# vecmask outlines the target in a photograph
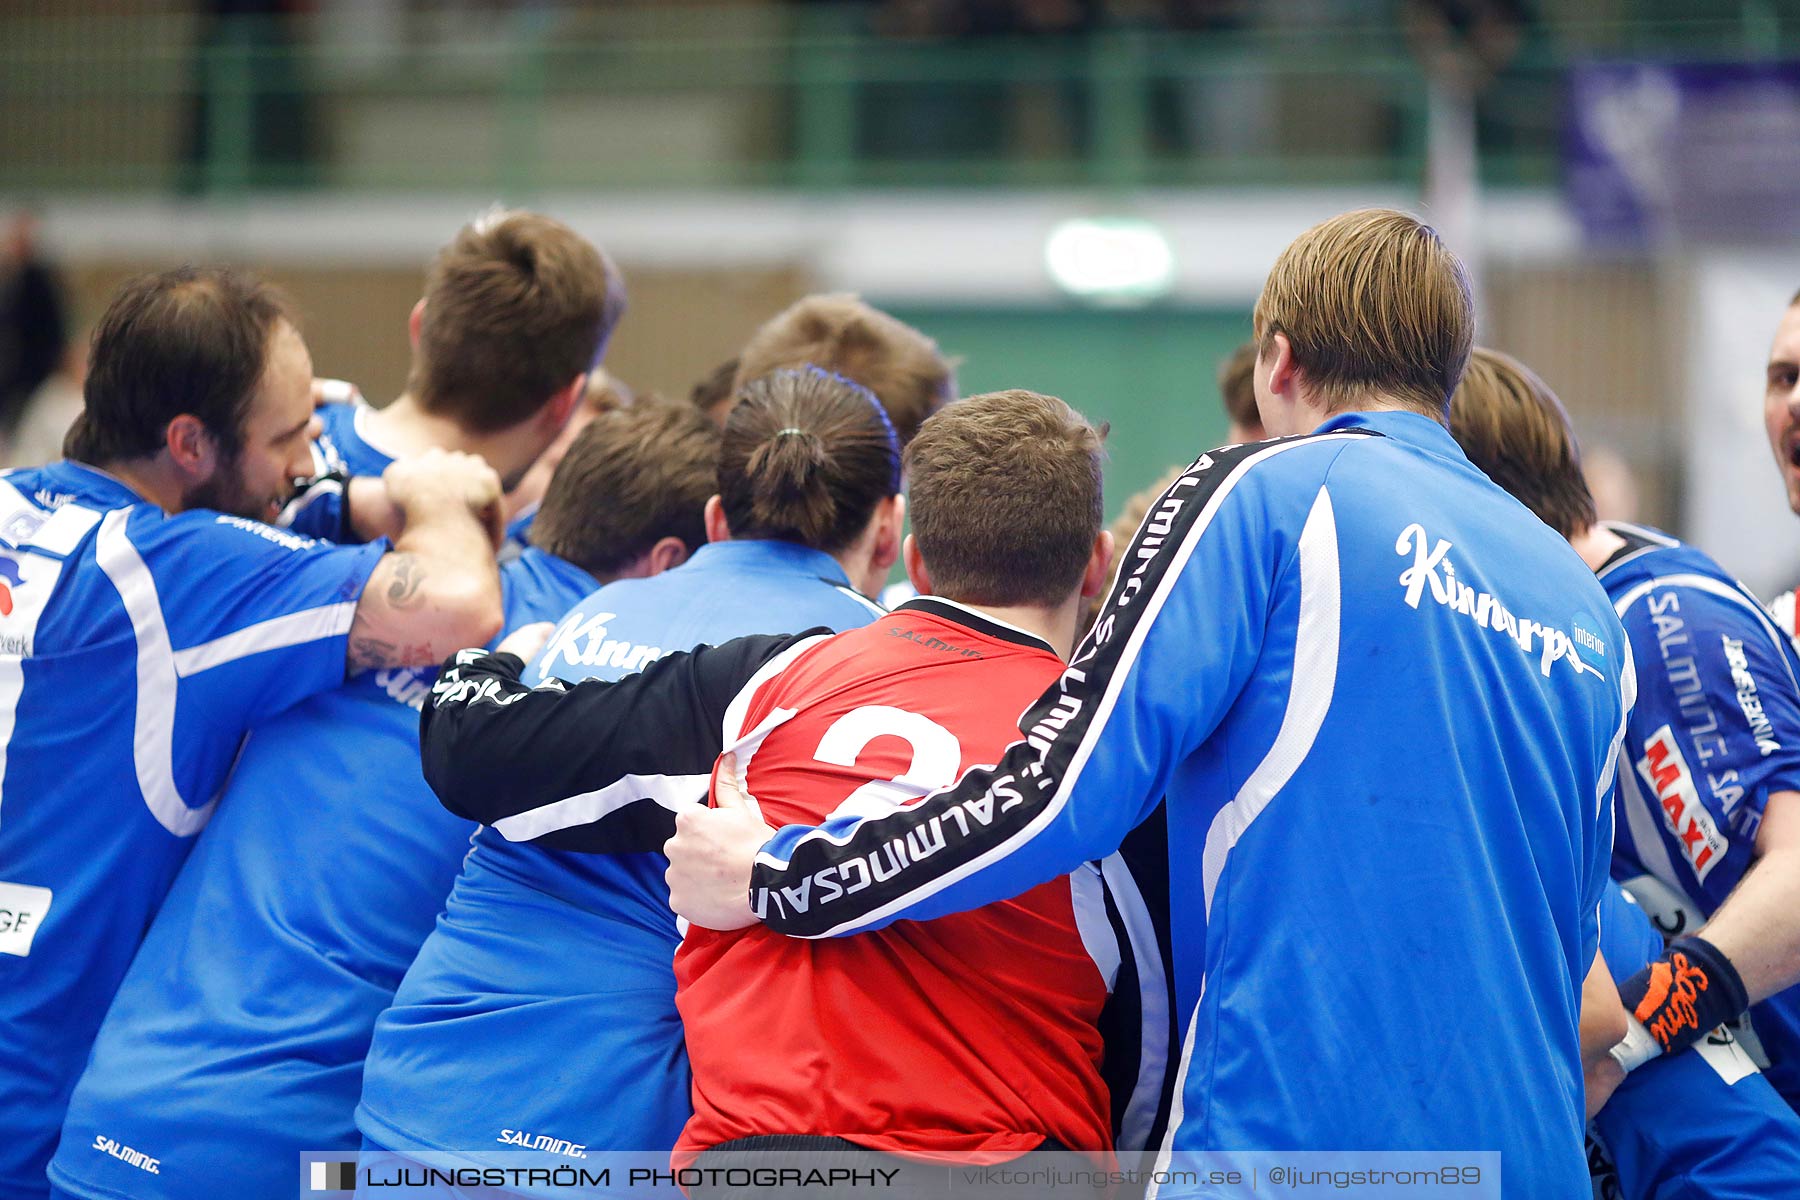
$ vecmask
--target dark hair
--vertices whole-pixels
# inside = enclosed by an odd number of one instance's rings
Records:
[[[704,414],[688,406],[643,400],[633,406],[601,413],[577,436],[551,479],[530,533],[531,543],[602,578],[614,573],[667,537],[680,538],[691,551],[706,543],[703,509],[716,484],[719,431]]]
[[[906,453],[912,531],[935,590],[947,598],[977,605],[1060,605],[1080,583],[1102,523],[1102,433],[1061,399],[1021,390],[979,395],[954,403],[925,421]]]
[[[866,388],[817,367],[776,371],[743,387],[723,431],[717,482],[724,513],[733,537],[790,540],[832,553],[850,544],[866,527],[877,502],[900,491],[900,451],[894,428],[882,406]]]
[[[1582,469],[1580,450],[1568,416],[1558,398],[1538,376],[1519,361],[1496,351],[1476,346],[1449,407],[1450,430],[1472,463],[1566,539],[1586,531],[1596,522],[1596,508]]]
[[[220,445],[222,455],[229,460],[242,448],[243,426],[266,365],[271,336],[278,321],[291,320],[285,300],[272,288],[242,271],[185,267],[135,278],[122,285],[94,330],[84,391],[85,407],[66,435],[63,454],[72,460],[98,465],[153,455],[164,447],[169,422],[183,413],[197,417]]]
[[[891,418],[902,448],[913,438],[923,420],[956,397],[953,366],[930,337],[849,294],[816,294],[801,299],[760,327],[741,351],[735,382],[736,390],[774,370],[810,365],[834,372],[872,391]]]
[[[1262,428],[1262,422],[1255,398],[1253,375],[1258,354],[1256,341],[1250,341],[1239,346],[1221,362],[1215,379],[1229,420],[1237,425],[1249,428]]]
[[[554,393],[594,365],[625,308],[624,286],[614,265],[586,239],[556,219],[534,213],[501,211],[466,225],[432,263],[424,294],[424,311],[408,387],[423,409],[451,417],[472,431],[489,432],[512,427],[536,414]]]

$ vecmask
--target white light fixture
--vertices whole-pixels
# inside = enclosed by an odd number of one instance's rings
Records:
[[[1097,303],[1127,305],[1147,303],[1167,293],[1172,285],[1175,265],[1172,249],[1160,229],[1148,221],[1132,218],[1074,218],[1061,223],[1051,232],[1045,247],[1045,265],[1053,281],[1068,294]]]

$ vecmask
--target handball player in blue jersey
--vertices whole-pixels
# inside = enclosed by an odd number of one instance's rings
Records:
[[[1765,615],[1709,558],[1651,530],[1597,522],[1573,429],[1558,398],[1531,370],[1504,354],[1477,347],[1451,405],[1451,429],[1470,459],[1582,554],[1612,596],[1634,648],[1640,688],[1620,763],[1613,874],[1641,892],[1657,927],[1676,939],[1667,952],[1640,907],[1610,893],[1601,921],[1606,963],[1632,1008],[1643,1002],[1656,975],[1699,938],[1708,958],[1721,953],[1696,901],[1719,871],[1742,873],[1752,847],[1733,847],[1713,865],[1711,844],[1690,834],[1696,828],[1728,829],[1775,799],[1770,790],[1797,759],[1777,748],[1759,754],[1745,718],[1710,706],[1714,728],[1697,743],[1684,716],[1699,717],[1705,699],[1671,703],[1663,644],[1695,663],[1691,696],[1719,695],[1704,680],[1733,677],[1722,665],[1710,669],[1724,639],[1756,639],[1763,649],[1750,651],[1770,721],[1792,728],[1793,684],[1783,682],[1785,649]],[[1697,1036],[1684,1036],[1674,1053],[1635,1068],[1595,1120],[1601,1139],[1617,1165],[1622,1194],[1632,1198],[1657,1195],[1683,1181],[1703,1195],[1751,1195],[1800,1159],[1800,1120],[1769,1115],[1779,1073],[1758,1074],[1751,1056],[1759,1033],[1783,1030],[1758,1012],[1748,1052],[1720,1024],[1738,1017],[1742,1002],[1712,1008]],[[1742,785],[1738,806],[1681,807],[1727,772]],[[1668,763],[1707,764],[1682,787],[1670,782]],[[1695,1011],[1710,1007],[1722,985],[1708,980]],[[1685,841],[1674,832],[1678,817],[1690,837]],[[1642,613],[1661,614],[1660,626]]]
[[[436,673],[429,668],[371,671],[297,706],[257,731],[240,756],[218,819],[203,837],[128,973],[73,1098],[51,1178],[66,1194],[190,1196],[224,1173],[240,1196],[287,1195],[294,1186],[298,1150],[355,1148],[353,1116],[369,1032],[435,917],[467,847],[470,826],[435,805],[417,770],[417,708]],[[508,485],[527,470],[564,425],[621,307],[617,277],[594,246],[559,222],[536,214],[496,212],[464,228],[436,258],[412,322],[414,360],[407,393],[379,412],[359,403],[325,405],[314,454],[354,477],[379,477],[394,461],[437,448],[479,453]],[[508,564],[501,577],[507,626],[555,618],[594,586],[595,576],[636,567],[636,548],[607,538],[606,497],[565,487],[555,523],[561,538]],[[629,475],[667,482],[658,465],[675,461],[709,474],[713,449],[706,425],[672,415],[594,441],[588,455]],[[339,522],[316,520],[331,504],[313,503],[298,515],[336,533]]]
[[[1750,1009],[1746,1048],[1767,1058],[1766,1075],[1792,1106],[1800,1101],[1800,923],[1793,915],[1800,902],[1800,657],[1761,604],[1705,554],[1652,529],[1596,521],[1573,434],[1555,396],[1527,368],[1499,353],[1478,349],[1452,412],[1453,429],[1473,461],[1566,538],[1597,573],[1633,645],[1640,688],[1620,761],[1612,874],[1621,880],[1648,875],[1673,892],[1691,919],[1664,926],[1672,939],[1668,953],[1627,979],[1620,991],[1636,1022],[1621,1058],[1628,1064],[1685,1048]]]
[[[662,879],[666,863],[655,850],[670,833],[673,809],[705,798],[707,779],[703,774],[634,779],[632,795],[590,795],[509,821],[516,798],[503,779],[464,778],[447,805],[483,823],[442,916],[376,1028],[357,1119],[370,1145],[442,1162],[446,1154],[525,1148],[577,1159],[601,1150],[669,1151],[690,1114],[689,1075],[675,1000],[673,957],[680,940]],[[601,589],[564,616],[533,664],[532,679],[621,678],[668,652],[760,630],[866,625],[880,610],[850,585],[891,567],[901,546],[900,443],[882,405],[868,390],[811,367],[777,372],[745,387],[724,428],[715,495],[704,505],[708,543],[688,563],[652,579],[620,580]],[[595,855],[559,850],[558,826],[588,829],[598,820],[633,854]],[[537,752],[556,757],[573,749],[544,744]]]
[[[388,472],[385,493],[404,521],[393,543],[335,549],[268,526],[309,463],[308,436],[316,430],[307,349],[276,294],[242,274],[185,268],[128,282],[96,326],[84,413],[69,433],[66,461],[0,476],[0,557],[13,568],[0,590],[0,903],[8,917],[0,948],[0,1195],[40,1197],[66,1103],[106,1008],[176,871],[209,818],[246,733],[308,697],[341,686],[348,671],[428,664],[437,645],[493,635],[502,617],[490,528],[497,528],[499,481],[484,463],[442,453]]]
[[[1402,213],[1376,210],[1337,217],[1301,235],[1276,262],[1256,310],[1258,408],[1273,440],[1205,453],[1165,493],[1135,537],[1097,622],[1060,681],[1020,721],[1025,736],[996,763],[899,811],[771,832],[743,806],[683,811],[669,845],[673,905],[694,924],[725,930],[757,921],[796,936],[837,936],[966,909],[1012,895],[1111,849],[1166,796],[1177,990],[1185,1035],[1166,1153],[1310,1150],[1499,1151],[1507,1197],[1575,1196],[1586,1188],[1579,1000],[1595,954],[1610,845],[1613,766],[1634,687],[1629,648],[1597,582],[1570,548],[1468,463],[1444,425],[1470,347],[1474,318],[1464,271],[1430,228]],[[1459,1023],[1454,1039],[1420,1036],[1480,997],[1500,1010]],[[942,848],[904,862],[888,850],[911,836]],[[847,888],[880,853],[881,882]],[[1209,1194],[1172,1182],[1161,1196]]]

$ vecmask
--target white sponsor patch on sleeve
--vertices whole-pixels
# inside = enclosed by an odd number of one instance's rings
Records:
[[[48,913],[52,900],[52,891],[46,887],[0,882],[0,953],[23,957],[29,955],[35,935]]]
[[[1695,1045],[1694,1049],[1720,1077],[1728,1086],[1758,1071],[1757,1067],[1725,1026],[1719,1026]]]

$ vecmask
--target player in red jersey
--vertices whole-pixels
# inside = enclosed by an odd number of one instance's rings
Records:
[[[1021,391],[969,398],[928,419],[906,453],[914,531],[902,553],[921,596],[866,627],[832,637],[756,639],[747,654],[710,651],[732,682],[693,693],[688,672],[653,669],[614,685],[589,681],[569,690],[522,688],[510,655],[463,656],[448,672],[426,718],[426,776],[441,789],[464,776],[453,760],[468,747],[516,747],[527,734],[555,741],[618,717],[656,730],[638,763],[635,736],[600,738],[581,760],[509,776],[520,804],[532,805],[603,784],[600,773],[707,769],[721,749],[734,751],[751,794],[763,793],[765,818],[783,824],[900,806],[996,757],[1018,734],[1020,714],[1064,671],[1083,598],[1101,588],[1113,541],[1101,528],[1100,434],[1062,401]],[[695,1113],[674,1152],[677,1166],[708,1165],[709,1151],[861,1151],[919,1160],[995,1164],[1037,1149],[1075,1149],[1111,1165],[1112,1115],[1097,1026],[1110,987],[1144,965],[1107,917],[1120,864],[1108,860],[984,908],[929,922],[901,922],[868,936],[814,943],[757,927],[725,933],[691,927],[676,958],[678,996],[693,1073]],[[1138,1048],[1160,1073],[1164,1045]],[[907,853],[933,854],[932,838],[922,835]]]
[[[1087,867],[1002,903],[930,922],[901,922],[870,936],[806,943],[758,926],[725,933],[691,927],[676,957],[677,997],[694,1072],[695,1111],[675,1152],[681,1166],[703,1151],[772,1148],[771,1135],[804,1134],[818,1150],[855,1146],[920,1158],[993,1164],[1047,1144],[1096,1153],[1110,1148],[1107,1092],[1098,1073],[1103,1046],[1095,1024],[1108,991],[1109,938],[1097,872]],[[1018,735],[1018,717],[1064,669],[1082,600],[1103,583],[1113,539],[1101,530],[1100,436],[1062,401],[1022,391],[965,400],[927,421],[907,455],[914,533],[904,549],[907,569],[921,596],[867,627],[813,643],[743,693],[726,718],[724,735],[750,792],[764,794],[763,817],[775,824],[819,824],[831,816],[900,806],[992,759]],[[910,853],[933,852],[926,837]],[[784,1136],[780,1148],[808,1147]]]

